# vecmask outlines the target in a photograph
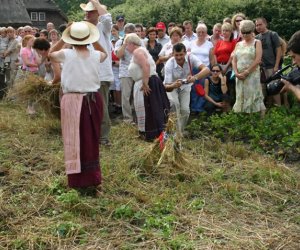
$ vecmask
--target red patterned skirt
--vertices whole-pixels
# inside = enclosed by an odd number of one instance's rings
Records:
[[[101,127],[101,123],[103,115],[103,104],[102,99],[98,92],[93,93],[89,93],[83,97],[81,112],[80,117],[80,125],[79,129],[80,137],[80,154],[81,172],[76,174],[68,174],[68,183],[69,187],[74,188],[84,188],[88,187],[97,186],[101,183],[101,172],[99,158],[100,150],[99,146],[99,142]]]

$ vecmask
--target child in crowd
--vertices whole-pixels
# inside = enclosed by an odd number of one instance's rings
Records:
[[[35,54],[32,48],[35,38],[33,35],[27,35],[23,38],[22,43],[22,48],[20,52],[20,55],[23,63],[22,66],[22,70],[27,73],[29,72],[33,74],[37,74],[38,72],[39,66],[37,54],[36,52]],[[35,111],[34,102],[30,101],[27,108],[27,112],[29,115],[33,115],[37,112]]]

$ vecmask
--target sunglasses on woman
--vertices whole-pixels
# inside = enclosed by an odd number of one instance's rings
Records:
[[[221,71],[219,70],[211,70],[211,72],[215,73],[219,73]]]
[[[247,35],[253,33],[250,31],[246,32],[240,32],[244,35]]]

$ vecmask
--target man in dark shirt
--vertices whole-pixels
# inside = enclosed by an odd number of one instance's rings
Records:
[[[256,30],[259,34],[255,37],[260,40],[261,40],[262,44],[263,51],[262,58],[262,67],[264,71],[266,78],[270,77],[274,72],[278,71],[281,57],[282,55],[279,36],[276,32],[268,30],[267,26],[267,22],[265,18],[261,17],[257,18],[255,23],[256,25]],[[273,96],[273,103],[279,106],[281,105],[281,101],[280,94]],[[263,84],[263,90],[265,96],[265,87]]]

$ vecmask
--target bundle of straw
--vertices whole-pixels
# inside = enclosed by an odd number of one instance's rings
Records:
[[[25,103],[31,102],[35,103],[45,111],[49,114],[55,115],[59,115],[59,100],[60,84],[51,85],[42,78],[37,75],[33,74],[29,72],[25,72],[21,77],[16,78],[14,85],[9,89],[7,95],[7,99],[11,100],[15,100],[16,102]]]
[[[196,168],[191,158],[188,154],[184,152],[181,145],[182,137],[180,133],[176,133],[176,118],[174,114],[171,114],[166,125],[166,129],[164,133],[165,140],[164,138],[163,146],[161,139],[156,139],[154,143],[151,147],[149,151],[145,155],[144,159],[143,164],[144,169],[149,173],[154,174],[158,174],[164,176],[176,176],[185,179],[192,179],[195,175]]]

